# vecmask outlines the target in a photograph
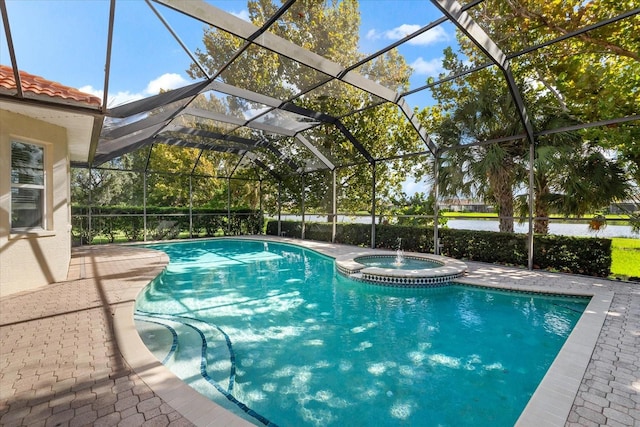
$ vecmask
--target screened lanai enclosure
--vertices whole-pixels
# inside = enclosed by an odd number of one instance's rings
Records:
[[[371,246],[376,247],[376,225],[412,213],[433,226],[433,247],[438,251],[440,201],[453,198],[478,200],[497,209],[503,231],[513,231],[514,220],[528,223],[528,264],[532,269],[534,233],[544,232],[550,214],[581,215],[602,210],[614,202],[637,202],[640,169],[640,7],[635,1],[433,0],[429,1],[363,0],[216,1],[176,0],[57,2],[54,16],[39,13],[32,2],[2,0],[2,63],[10,62],[17,80],[21,69],[100,95],[103,106],[93,109],[31,99],[19,88],[1,99],[91,114],[103,120],[94,128],[89,159],[72,162],[77,202],[90,207],[105,204],[142,207],[145,221],[149,205],[187,207],[190,220],[196,207],[216,207],[222,217],[241,207],[263,212],[280,221],[282,212],[301,215],[303,239],[307,214],[319,215],[332,224],[334,240],[338,214],[364,218],[371,226]],[[130,93],[141,81],[154,83],[138,93]],[[25,53],[42,52],[36,61]]]

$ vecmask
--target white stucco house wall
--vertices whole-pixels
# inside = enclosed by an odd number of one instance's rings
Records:
[[[101,126],[100,99],[79,91],[22,71],[17,75],[11,67],[0,65],[0,297],[66,280],[71,254],[70,166],[72,161],[86,163]]]

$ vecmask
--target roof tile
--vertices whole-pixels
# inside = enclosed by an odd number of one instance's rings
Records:
[[[20,71],[20,76],[23,92],[38,95],[45,95],[54,98],[59,98],[68,101],[73,101],[90,106],[101,106],[101,99],[93,95],[82,92],[78,90],[44,78],[39,76],[22,71]],[[0,65],[0,89],[14,91],[17,87],[13,68],[4,65]]]

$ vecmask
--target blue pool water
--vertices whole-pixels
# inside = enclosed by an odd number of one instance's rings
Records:
[[[336,273],[332,259],[293,245],[236,240],[213,240],[148,246],[167,252],[171,260],[167,269],[143,291],[137,301],[136,322],[142,338],[176,375],[213,400],[258,425],[303,426],[398,426],[509,426],[513,425],[589,301],[584,299],[501,292],[459,285],[427,289],[400,289],[355,282]]]
[[[398,262],[397,256],[365,256],[356,258],[355,261],[369,267],[375,267],[395,269],[411,270],[428,269],[442,266],[443,265],[433,261],[408,257],[403,257],[402,262]]]

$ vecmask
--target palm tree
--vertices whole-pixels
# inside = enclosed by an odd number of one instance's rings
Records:
[[[568,216],[582,216],[606,207],[615,200],[623,200],[629,195],[630,187],[622,165],[618,160],[607,157],[605,152],[596,144],[584,138],[585,130],[557,133],[541,137],[537,140],[534,175],[535,191],[534,210],[535,215],[534,228],[535,234],[549,234],[549,214],[553,212]],[[539,125],[544,129],[552,129],[575,124],[578,122],[567,113],[562,111],[546,111]],[[525,216],[528,210],[527,197],[519,197],[518,202],[520,215]]]
[[[499,231],[504,232],[514,232],[514,187],[522,178],[525,171],[520,160],[528,152],[526,143],[521,139],[483,144],[482,142],[516,135],[522,132],[514,103],[505,85],[501,84],[496,74],[488,72],[484,79],[476,82],[475,89],[463,95],[463,100],[456,104],[451,114],[443,119],[435,131],[435,136],[441,145],[445,147],[441,161],[440,186],[442,194],[446,196],[455,196],[482,197],[486,201],[494,202],[500,218]],[[478,145],[464,147],[469,143]]]

